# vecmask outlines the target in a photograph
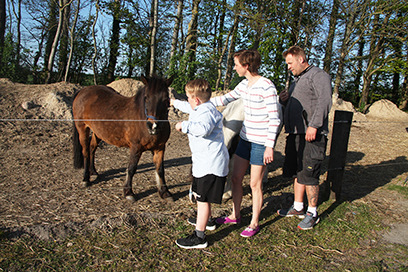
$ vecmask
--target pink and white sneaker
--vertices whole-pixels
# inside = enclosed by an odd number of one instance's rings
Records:
[[[225,217],[220,217],[215,220],[216,223],[220,225],[225,224],[239,224],[241,222],[241,218],[235,219],[231,219],[227,216],[223,216]]]
[[[247,227],[241,234],[242,237],[249,237],[253,236],[257,233],[259,232],[260,228],[258,225],[255,229],[251,228],[252,227]]]

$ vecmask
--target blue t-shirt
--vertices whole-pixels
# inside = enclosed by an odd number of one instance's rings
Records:
[[[189,114],[189,120],[182,122],[182,132],[187,134],[189,139],[189,144],[192,154],[192,173],[194,177],[199,178],[209,174],[213,174],[220,177],[228,176],[229,153],[224,143],[222,115],[210,101],[199,105],[193,110],[188,102],[185,101],[175,100],[173,106],[181,111]]]

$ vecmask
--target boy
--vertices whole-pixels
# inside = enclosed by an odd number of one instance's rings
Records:
[[[221,204],[224,186],[228,172],[229,154],[224,142],[222,127],[222,115],[210,101],[211,95],[211,88],[206,80],[198,79],[188,82],[185,89],[188,98],[188,102],[172,99],[169,104],[186,113],[190,113],[188,121],[179,122],[175,125],[176,130],[187,133],[192,154],[192,170],[193,178],[192,191],[196,197],[197,205],[197,220],[189,219],[188,222],[196,226],[192,234],[186,238],[177,239],[176,244],[181,247],[186,249],[195,248],[205,248],[208,244],[206,240],[205,231],[208,222],[211,217],[211,203]]]

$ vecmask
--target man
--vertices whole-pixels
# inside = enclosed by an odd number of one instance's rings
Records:
[[[304,219],[298,224],[298,228],[305,230],[311,229],[318,223],[320,219],[317,212],[319,189],[319,178],[321,165],[325,157],[327,143],[328,125],[328,116],[332,103],[332,96],[331,79],[329,75],[320,68],[308,64],[304,50],[298,46],[292,46],[282,54],[287,64],[294,77],[294,82],[290,85],[289,90],[281,92],[279,98],[279,102],[285,107],[284,118],[285,131],[290,134],[287,137],[285,151],[285,160],[283,168],[283,176],[294,178],[294,204],[288,209],[284,209],[278,210],[278,214],[285,217],[297,216]],[[306,213],[303,202],[305,192],[308,200],[308,205]]]

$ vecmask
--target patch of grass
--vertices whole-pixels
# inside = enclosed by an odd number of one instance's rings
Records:
[[[408,198],[408,187],[392,184],[391,184],[387,186],[387,189],[396,191],[403,195],[404,195],[404,197]]]
[[[59,242],[46,242],[27,237],[11,240],[6,234],[0,235],[0,270],[13,271],[79,271],[206,271],[348,271],[380,271],[384,270],[401,271],[408,266],[408,248],[403,246],[379,243],[379,233],[386,229],[374,207],[368,204],[344,202],[339,205],[328,200],[319,207],[322,220],[313,230],[301,231],[296,227],[300,219],[290,218],[282,218],[274,212],[263,210],[260,233],[250,239],[241,237],[240,233],[249,223],[250,215],[244,216],[242,225],[221,226],[214,231],[207,231],[208,248],[201,250],[187,250],[178,248],[174,242],[178,238],[190,235],[194,228],[181,219],[174,220],[162,219],[152,219],[151,224],[140,225],[133,229],[122,227],[112,231],[90,230]]]

